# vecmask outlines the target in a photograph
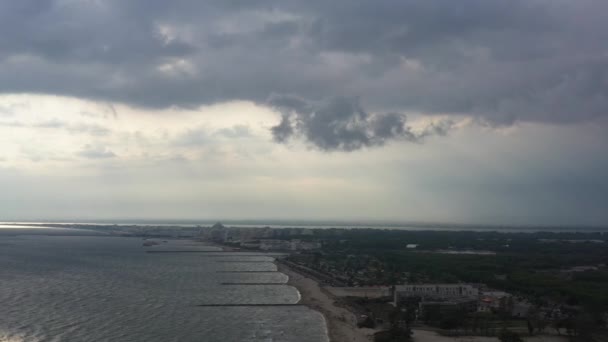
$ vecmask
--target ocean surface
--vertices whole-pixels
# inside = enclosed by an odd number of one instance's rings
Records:
[[[492,231],[510,233],[558,232],[608,232],[608,226],[561,226],[549,225],[545,226],[531,225],[527,226],[519,225],[503,225],[491,224],[487,225],[471,224],[420,223],[376,222],[343,222],[339,221],[333,222],[311,221],[282,221],[270,220],[264,221],[248,220],[226,220],[221,222],[227,227],[242,228],[259,228],[263,227],[282,228],[328,229],[332,228],[345,229],[379,229],[413,231],[474,231],[481,232]],[[180,220],[166,221],[126,220],[95,220],[93,221],[33,221],[29,222],[15,221],[0,222],[0,229],[17,226],[25,228],[41,228],[48,224],[79,225],[130,225],[162,227],[210,227],[218,221],[203,220],[199,221]]]
[[[277,272],[272,257],[250,254],[246,256],[228,252],[214,253],[145,253],[149,250],[187,250],[218,251],[216,247],[204,247],[186,240],[171,240],[152,247],[143,247],[141,238],[92,236],[0,235],[0,342],[105,341],[109,342],[132,341],[162,342],[173,341],[276,341],[311,342],[328,341],[325,322],[321,314],[304,306],[233,306],[201,307],[200,304],[293,304],[299,301],[299,292],[294,288],[285,284],[288,276]],[[221,283],[252,283],[257,285],[226,285]]]

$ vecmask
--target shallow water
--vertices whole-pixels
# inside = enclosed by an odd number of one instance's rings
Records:
[[[286,283],[287,277],[277,271],[269,256],[243,256],[233,253],[144,253],[151,249],[167,249],[171,250],[201,248],[184,241],[173,241],[154,247],[142,247],[142,240],[138,238],[79,236],[12,236],[2,238],[0,245],[0,342],[115,341],[327,341],[324,319],[319,313],[303,306],[251,307],[200,307],[199,304],[291,304],[299,301],[299,292],[289,285],[224,285],[220,283]],[[265,271],[240,273],[236,271]],[[201,250],[214,250],[212,246]]]

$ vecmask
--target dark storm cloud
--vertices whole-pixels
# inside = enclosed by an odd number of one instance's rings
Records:
[[[444,123],[432,124],[419,133],[414,133],[406,124],[406,116],[398,113],[382,113],[370,114],[363,109],[357,98],[335,97],[317,104],[308,103],[297,97],[289,95],[285,96],[273,95],[269,100],[269,104],[282,112],[282,118],[279,124],[271,128],[274,139],[280,143],[285,143],[293,136],[302,136],[315,147],[327,151],[335,150],[352,151],[365,147],[382,146],[390,140],[404,140],[412,142],[420,142],[425,136],[436,135],[445,135],[451,126]]]
[[[296,94],[305,105],[328,98],[362,98],[371,112],[418,111],[429,114],[467,114],[491,125],[508,125],[518,121],[565,123],[593,120],[608,115],[608,23],[603,16],[608,10],[608,2],[601,0],[515,0],[509,1],[467,0],[292,1],[288,0],[240,1],[102,1],[5,0],[0,5],[0,92],[28,92],[61,94],[107,101],[119,101],[145,107],[192,106],[236,99],[265,102],[271,94]],[[356,108],[350,108],[349,124],[328,134],[328,128],[313,121],[302,132],[320,147],[348,149],[377,144],[396,136],[407,137],[407,131],[399,131],[401,116],[395,114],[382,116],[364,115]],[[287,114],[273,132],[277,140],[282,141],[303,128],[289,123],[295,118]],[[333,134],[345,139],[337,142]]]

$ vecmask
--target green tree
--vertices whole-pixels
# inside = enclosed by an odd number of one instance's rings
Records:
[[[498,339],[502,342],[523,342],[523,339],[516,333],[509,330],[503,329],[500,334]]]
[[[390,341],[411,341],[412,332],[410,326],[415,317],[413,309],[406,306],[398,306],[390,313],[389,317],[391,324],[391,328],[389,331]]]

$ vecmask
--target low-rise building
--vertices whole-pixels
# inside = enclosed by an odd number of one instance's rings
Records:
[[[469,284],[408,284],[406,285],[399,285],[395,286],[394,295],[395,302],[398,302],[400,297],[418,297],[432,299],[441,299],[466,298],[473,298],[477,299],[479,295],[479,290],[475,287]]]

